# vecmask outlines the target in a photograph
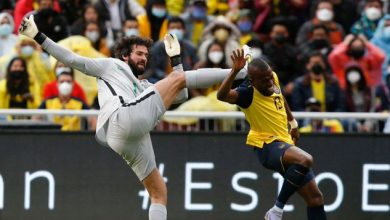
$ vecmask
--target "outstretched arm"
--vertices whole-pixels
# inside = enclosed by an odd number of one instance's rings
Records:
[[[217,97],[219,100],[227,102],[232,104],[236,104],[238,99],[238,93],[236,90],[232,90],[231,88],[233,84],[233,82],[240,70],[245,66],[246,62],[243,50],[239,49],[235,51],[233,51],[233,55],[231,55],[231,59],[233,60],[233,67],[230,73],[223,81],[219,89],[218,90]]]
[[[170,58],[170,61],[174,71],[184,71],[183,68],[180,55],[180,44],[176,36],[171,34],[166,34],[164,38],[164,44],[166,52]],[[184,87],[179,93],[173,103],[174,104],[185,102],[188,98],[188,89]]]
[[[107,63],[110,59],[93,59],[80,56],[63,47],[60,46],[45,35],[39,31],[34,21],[34,16],[31,14],[29,18],[24,18],[19,28],[19,33],[34,39],[37,43],[41,44],[43,49],[44,49],[51,55],[64,64],[80,71],[89,75],[97,77],[101,76],[101,70],[107,68]]]

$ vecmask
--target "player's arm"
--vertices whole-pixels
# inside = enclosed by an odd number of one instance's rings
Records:
[[[217,98],[222,101],[227,102],[232,104],[236,104],[238,99],[239,94],[236,90],[232,90],[231,88],[233,84],[233,82],[239,72],[246,64],[246,60],[244,56],[244,51],[241,49],[237,49],[237,50],[232,52],[234,53],[230,56],[233,61],[233,68],[232,68],[230,73],[223,81],[217,92]]]
[[[183,68],[181,59],[180,54],[180,44],[176,36],[172,34],[166,34],[164,38],[164,44],[165,50],[168,55],[170,58],[171,65],[174,71],[184,71]],[[178,94],[173,102],[173,104],[181,103],[185,102],[188,98],[188,89],[184,88]]]
[[[290,126],[290,133],[292,138],[294,142],[294,144],[296,144],[299,138],[298,124],[296,120],[292,114],[292,113],[288,104],[285,98],[284,99],[284,104],[287,116],[288,121]]]
[[[93,59],[85,57],[80,56],[61,46],[54,42],[49,38],[41,32],[38,29],[34,21],[34,16],[30,14],[29,18],[25,17],[22,22],[19,28],[19,33],[26,36],[34,39],[38,43],[51,55],[58,60],[66,65],[78,70],[84,73],[97,77],[101,76],[101,70],[107,67],[107,62],[97,60],[104,60],[109,61],[109,59]]]

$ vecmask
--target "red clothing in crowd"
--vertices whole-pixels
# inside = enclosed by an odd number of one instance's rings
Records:
[[[385,55],[380,48],[376,47],[372,43],[368,42],[366,44],[366,52],[364,56],[358,60],[355,60],[362,69],[368,86],[371,88],[373,88],[381,82],[382,72],[381,66],[385,59]],[[345,66],[354,61],[354,59],[347,55],[348,45],[343,42],[336,46],[329,55],[329,63],[334,73],[337,77],[339,81],[341,89],[344,89],[346,85],[345,76]]]
[[[57,81],[52,81],[54,82],[47,83],[44,88],[44,99],[46,99],[54,96],[58,96],[59,94],[58,88],[57,85]],[[73,90],[71,96],[79,99],[86,103],[87,103],[86,97],[85,93],[82,88],[77,82],[73,82]]]

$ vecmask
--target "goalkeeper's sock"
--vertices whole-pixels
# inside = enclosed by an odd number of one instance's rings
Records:
[[[149,209],[149,220],[166,220],[167,218],[167,210],[165,205],[160,204],[156,203],[152,203]]]
[[[220,83],[230,74],[231,70],[232,69],[210,68],[203,68],[189,71],[185,71],[186,85],[186,87],[190,89],[199,88],[207,88],[216,84]],[[246,69],[242,69],[237,75],[235,79],[243,79],[247,75],[247,71]]]

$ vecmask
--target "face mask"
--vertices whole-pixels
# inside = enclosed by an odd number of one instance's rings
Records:
[[[207,13],[207,10],[203,7],[197,7],[195,6],[192,11],[191,13],[193,18],[196,20],[202,20],[206,17]]]
[[[383,36],[388,39],[390,39],[390,26],[388,26],[384,28],[383,31]]]
[[[166,14],[166,9],[162,8],[159,8],[153,7],[151,12],[152,12],[153,15],[159,18],[163,18]]]
[[[252,22],[248,21],[243,21],[245,22],[239,22],[238,24],[238,28],[239,28],[241,32],[246,33],[250,32],[252,27]]]
[[[252,54],[253,59],[258,58],[260,58],[262,54],[262,50],[259,48],[251,48]]]
[[[9,75],[11,80],[18,80],[22,79],[23,76],[25,72],[23,71],[10,71]]]
[[[350,56],[356,59],[359,59],[363,57],[365,53],[365,49],[361,48],[362,49],[358,48],[360,49],[351,49],[346,53]]]
[[[24,57],[31,57],[34,51],[34,48],[31,46],[25,46],[21,47],[21,56]]]
[[[331,21],[333,18],[333,12],[331,10],[327,9],[321,9],[316,12],[316,16],[319,20],[324,22]]]
[[[90,31],[86,32],[86,37],[90,39],[91,41],[95,43],[99,38],[100,36],[98,32],[96,31]]]
[[[67,96],[71,94],[73,87],[73,85],[72,84],[67,82],[64,82],[60,84],[58,88],[59,90],[59,94],[65,96]]]
[[[316,75],[319,75],[324,72],[324,69],[322,65],[317,63],[315,64],[311,67],[311,71]]]
[[[220,42],[225,42],[228,37],[229,37],[229,33],[226,29],[222,28],[219,29],[214,32],[214,34],[215,38]]]
[[[281,44],[285,43],[287,39],[283,34],[277,34],[274,39],[276,43]]]
[[[352,70],[348,72],[347,75],[347,80],[352,84],[353,84],[357,83],[360,79],[361,77],[358,71],[354,70]]]
[[[126,29],[125,34],[125,36],[129,37],[130,36],[139,36],[139,30],[135,28],[129,28],[131,29]]]
[[[221,61],[223,57],[223,52],[219,51],[213,51],[214,52],[210,52],[208,55],[208,57],[212,63],[217,64],[219,64]]]
[[[0,25],[0,36],[7,36],[11,34],[12,33],[12,29],[10,24],[4,24]]]
[[[379,9],[374,7],[370,7],[365,10],[365,14],[369,20],[374,21],[379,19],[380,17],[381,19],[382,14],[380,10]]]
[[[184,31],[181,29],[171,29],[170,28],[169,33],[176,35],[176,36],[179,41],[183,39],[184,37]]]
[[[328,41],[324,39],[315,39],[311,41],[313,42],[312,43],[313,47],[317,49],[327,47],[328,45]]]
[[[67,73],[71,73],[71,71],[72,73],[71,68],[67,67],[57,67],[55,71],[57,76],[59,76],[61,74],[66,72]]]

